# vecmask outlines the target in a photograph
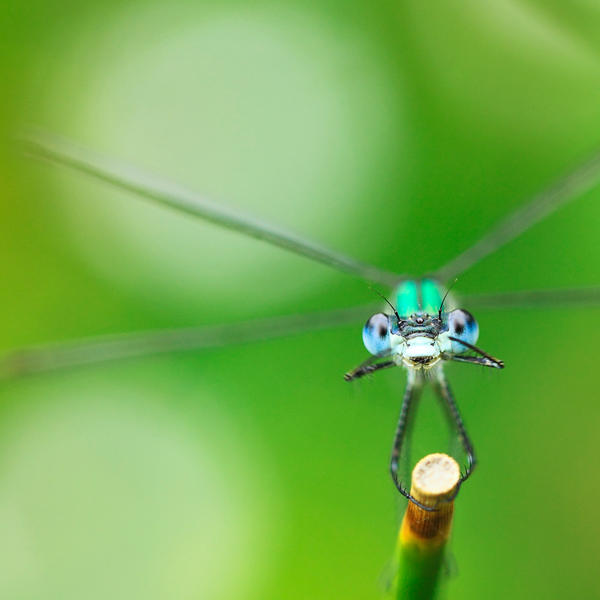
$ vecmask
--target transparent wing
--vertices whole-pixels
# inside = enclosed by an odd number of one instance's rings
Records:
[[[8,379],[38,373],[129,358],[140,357],[176,351],[186,351],[213,348],[236,344],[265,340],[309,331],[320,330],[364,321],[366,317],[380,308],[379,304],[354,307],[296,315],[292,315],[219,325],[145,331],[93,337],[24,348],[11,352],[0,360],[0,379]]]
[[[79,147],[68,141],[40,134],[30,134],[23,141],[29,154],[78,171],[149,200],[258,239],[332,267],[338,270],[358,276],[366,280],[389,286],[393,286],[401,279],[400,275],[364,263],[324,247],[288,231],[263,222],[249,215],[245,215],[226,207],[215,203],[194,192],[169,182],[155,178],[132,167]]]
[[[503,219],[475,244],[453,259],[435,272],[434,276],[441,281],[448,281],[465,271],[486,256],[492,253],[568,202],[597,185],[600,180],[600,154],[598,154],[556,182],[550,187],[534,197],[524,205]]]
[[[461,295],[465,307],[472,308],[496,309],[509,308],[574,307],[589,307],[600,306],[600,286],[563,289],[536,290],[500,293]]]

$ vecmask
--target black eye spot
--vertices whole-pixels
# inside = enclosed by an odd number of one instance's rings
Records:
[[[372,316],[366,323],[366,327],[370,333],[376,333],[379,338],[384,339],[387,337],[389,329],[389,319],[387,315],[383,313],[379,313]]]
[[[476,324],[475,319],[467,310],[457,309],[450,314],[450,327],[454,334],[460,336],[468,329],[473,329]]]

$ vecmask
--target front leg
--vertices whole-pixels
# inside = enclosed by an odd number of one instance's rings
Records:
[[[379,363],[368,364],[364,363],[358,367],[347,373],[344,376],[345,381],[352,381],[363,377],[374,372],[379,370],[384,369],[391,367],[396,366],[396,363],[392,360]]]
[[[398,474],[400,456],[403,449],[407,451],[405,444],[408,427],[411,414],[411,409],[418,400],[420,396],[422,388],[422,384],[415,381],[416,378],[409,373],[409,377],[403,399],[393,444],[390,462],[390,474],[398,491],[411,502],[423,509],[429,512],[438,510],[438,508],[424,505],[412,496],[399,479]]]
[[[435,387],[444,404],[451,423],[456,429],[460,442],[467,457],[468,464],[464,473],[461,474],[461,483],[467,479],[471,474],[476,465],[476,460],[473,445],[468,435],[452,393],[448,383],[443,373],[440,373]]]

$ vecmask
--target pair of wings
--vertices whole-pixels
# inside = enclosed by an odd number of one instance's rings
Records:
[[[125,333],[26,348],[12,352],[0,360],[0,378],[11,377],[87,364],[174,351],[199,349],[224,346],[230,343],[233,328],[236,343],[262,340],[360,322],[368,315],[379,310],[379,303],[349,308],[219,325]],[[23,141],[29,155],[85,174],[153,202],[261,240],[371,282],[391,288],[406,276],[364,263],[305,239],[293,233],[216,204],[192,191],[152,176],[61,139],[38,134],[29,136]],[[600,183],[600,154],[594,156],[499,222],[480,240],[430,275],[441,282],[451,280],[571,200]],[[555,306],[600,304],[600,286],[587,288],[473,295],[463,297],[466,306],[477,308],[508,308],[547,305]]]

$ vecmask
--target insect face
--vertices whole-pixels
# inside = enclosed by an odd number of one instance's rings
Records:
[[[411,369],[430,369],[440,361],[442,352],[438,339],[443,327],[442,321],[438,318],[425,313],[416,313],[401,321],[398,326],[397,336],[401,337],[401,341],[395,348],[395,359],[398,364],[402,364]]]

